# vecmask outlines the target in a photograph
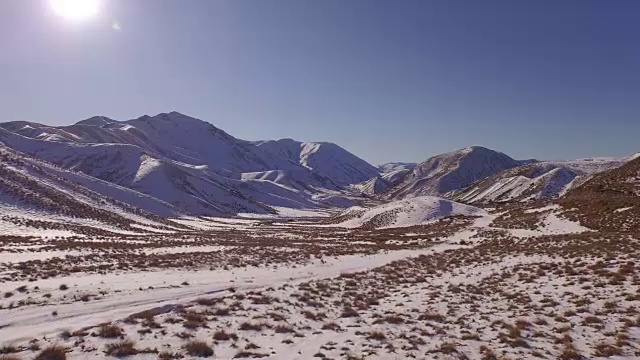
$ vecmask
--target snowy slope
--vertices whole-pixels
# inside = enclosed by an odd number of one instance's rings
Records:
[[[278,140],[273,140],[256,142],[257,147],[270,154],[287,158],[317,172],[322,175],[332,180],[341,186],[345,186],[362,182],[370,179],[378,175],[379,171],[377,168],[335,144],[327,142],[300,142],[290,139],[282,139]]]
[[[158,200],[144,194],[81,174],[59,168],[9,148],[0,142],[0,228],[5,236],[20,227],[38,229],[42,232],[52,231],[82,232],[91,227],[117,233],[129,233],[142,227],[167,228],[166,222],[156,215],[167,216],[180,216],[181,212],[170,204]]]
[[[384,179],[380,176],[375,177],[361,183],[353,185],[353,187],[355,190],[367,195],[371,195],[380,194],[387,190],[390,186],[390,183]]]
[[[368,195],[375,195],[384,193],[397,184],[402,181],[406,174],[410,173],[412,170],[401,168],[388,171],[368,180],[352,186],[352,188],[358,192]]]
[[[399,162],[392,162],[388,163],[382,164],[378,166],[381,172],[386,173],[394,172],[400,170],[407,170],[409,171],[414,169],[417,165],[417,163]]]
[[[170,112],[151,117],[146,115],[136,119],[120,122],[102,117],[96,117],[81,121],[71,126],[53,127],[34,123],[18,122],[2,123],[0,127],[17,134],[35,139],[70,142],[84,144],[119,144],[136,146],[146,153],[156,158],[169,160],[193,166],[205,166],[211,171],[239,179],[242,173],[276,170],[285,171],[305,184],[327,188],[336,188],[335,184],[296,162],[280,156],[275,156],[262,150],[250,142],[237,139],[207,122],[175,112]]]
[[[239,213],[273,213],[271,206],[290,207],[316,207],[321,204],[312,200],[312,195],[291,187],[284,186],[275,182],[249,178],[237,179],[209,171],[207,166],[194,166],[166,159],[155,158],[136,146],[120,144],[92,144],[44,141],[27,138],[0,129],[0,140],[15,149],[68,169],[81,172],[105,181],[149,195],[158,200],[172,205],[184,213],[192,215],[231,215]],[[294,181],[295,185],[302,186]]]
[[[419,164],[412,172],[405,175],[398,185],[391,189],[386,196],[392,199],[399,199],[409,197],[425,195],[443,195],[449,192],[463,188],[479,180],[492,175],[500,171],[518,166],[522,163],[502,153],[485,148],[475,146],[435,156]]]
[[[140,192],[175,207],[181,212],[193,215],[232,215],[238,213],[274,213],[272,207],[310,208],[335,205],[335,193],[342,186],[310,167],[318,160],[316,154],[331,153],[305,146],[301,151],[303,164],[288,157],[266,151],[253,143],[235,138],[206,122],[177,113],[168,113],[121,122],[102,117],[94,117],[70,126],[54,127],[34,123],[16,122],[0,124],[0,141],[15,149],[73,171],[77,171],[108,182]],[[331,166],[319,166],[326,169]]]
[[[349,219],[337,225],[341,227],[352,228],[362,227],[371,228],[383,228],[404,227],[425,224],[445,217],[458,215],[473,216],[483,216],[487,214],[485,210],[451,201],[446,199],[430,196],[423,196],[407,199],[394,201],[368,209],[358,208],[347,209],[343,215]]]
[[[585,182],[594,174],[621,166],[626,162],[627,158],[597,158],[568,161],[540,162],[529,164],[506,170],[482,180],[464,189],[448,194],[454,200],[469,203],[478,203],[532,200],[554,198],[562,196],[569,190]]]

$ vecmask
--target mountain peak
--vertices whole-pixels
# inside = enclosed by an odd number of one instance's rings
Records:
[[[468,154],[472,153],[485,155],[486,154],[503,154],[503,153],[486,147],[474,145],[466,148],[461,149],[455,152],[457,152],[467,154]]]
[[[407,174],[404,179],[392,192],[390,196],[395,199],[411,196],[432,195],[443,195],[451,191],[458,190],[500,171],[518,166],[520,162],[503,153],[480,146],[474,146],[434,156],[417,165],[412,172]]]
[[[206,123],[205,121],[174,111],[166,113],[160,113],[154,116],[151,116],[146,114],[134,120],[152,121],[150,120],[175,121],[194,121]]]
[[[124,122],[135,127],[143,129],[147,127],[151,127],[157,131],[169,131],[172,133],[179,129],[186,133],[193,132],[199,132],[210,131],[224,138],[232,138],[227,133],[206,121],[193,117],[174,111],[167,113],[160,113],[154,116],[144,115],[136,119],[129,120]]]
[[[263,141],[254,142],[259,148],[268,153],[286,158],[331,179],[337,184],[343,186],[359,183],[377,176],[380,172],[377,168],[337,145],[329,142],[302,142],[291,139],[285,138],[284,139]]]
[[[98,126],[99,127],[117,122],[117,121],[104,116],[93,116],[93,117],[83,120],[77,122],[76,125]]]

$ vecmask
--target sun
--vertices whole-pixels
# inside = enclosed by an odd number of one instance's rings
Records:
[[[72,20],[82,20],[90,18],[94,16],[98,13],[100,0],[49,0],[53,12],[62,17]]]

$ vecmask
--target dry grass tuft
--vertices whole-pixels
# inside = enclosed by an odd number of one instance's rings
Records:
[[[119,358],[138,354],[139,352],[135,347],[135,343],[131,340],[124,340],[114,343],[110,343],[105,346],[105,354],[108,355]]]
[[[96,335],[99,337],[103,338],[112,339],[119,338],[124,336],[124,330],[120,327],[116,325],[112,324],[104,324],[99,327]]]
[[[192,356],[203,357],[210,357],[214,355],[214,351],[206,342],[202,341],[195,340],[187,343],[183,347],[188,355]]]
[[[67,358],[66,354],[68,350],[66,347],[56,345],[48,347],[41,351],[33,360],[66,360]]]

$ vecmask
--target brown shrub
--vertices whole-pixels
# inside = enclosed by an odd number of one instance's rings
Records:
[[[192,356],[203,357],[210,357],[214,355],[214,351],[207,343],[203,341],[199,341],[195,340],[189,342],[183,346],[188,355]]]
[[[237,341],[238,337],[236,334],[232,333],[228,333],[223,329],[215,332],[213,336],[214,339],[220,341],[227,341],[232,339]]]
[[[54,345],[49,347],[48,347],[41,351],[33,360],[67,360],[66,354],[68,349],[65,347]]]
[[[115,357],[124,357],[134,355],[140,353],[135,347],[135,343],[131,340],[124,340],[118,342],[112,343],[105,345],[105,354]]]
[[[168,351],[163,351],[158,354],[158,359],[161,360],[170,360],[181,359],[182,357],[182,355]]]
[[[104,324],[100,326],[96,335],[99,337],[104,338],[113,339],[121,337],[125,334],[122,328],[116,325],[112,324]]]

